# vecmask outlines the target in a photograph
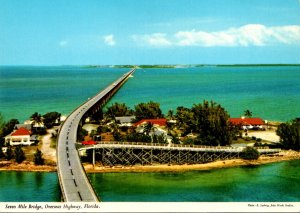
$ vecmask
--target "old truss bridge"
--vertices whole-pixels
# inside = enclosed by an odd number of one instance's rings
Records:
[[[92,156],[93,164],[97,161],[102,163],[105,166],[128,165],[140,165],[163,164],[186,164],[205,163],[220,160],[239,158],[242,149],[231,147],[222,147],[200,146],[158,144],[125,142],[121,143],[117,142],[103,142],[96,145],[90,145],[79,148],[80,152],[86,151],[86,153],[90,152],[88,155]],[[281,149],[257,149],[262,154],[271,154],[279,152]]]

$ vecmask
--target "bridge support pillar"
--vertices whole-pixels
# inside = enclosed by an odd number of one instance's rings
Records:
[[[93,159],[92,160],[93,164],[93,168],[95,168],[95,147],[93,150]]]

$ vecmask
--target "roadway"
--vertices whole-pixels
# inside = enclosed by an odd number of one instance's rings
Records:
[[[81,105],[70,114],[62,125],[60,129],[57,141],[57,164],[58,176],[62,194],[63,201],[68,202],[98,202],[99,200],[96,194],[87,177],[84,169],[81,163],[79,155],[75,145],[77,140],[77,130],[83,116],[95,105],[100,102],[104,102],[108,101],[107,96],[111,97],[116,90],[114,89],[122,87],[121,86],[136,69],[132,69],[131,71],[125,74],[106,88],[90,99]]]

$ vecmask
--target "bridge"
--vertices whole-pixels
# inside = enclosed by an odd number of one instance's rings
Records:
[[[126,81],[135,70],[134,68],[107,87],[74,110],[66,119],[59,130],[57,142],[57,172],[62,194],[63,201],[68,202],[98,202],[99,200],[87,177],[84,169],[82,165],[75,145],[77,138],[77,131],[80,125],[82,125],[86,118],[100,110],[103,106],[116,92]]]
[[[95,145],[89,145],[79,148],[79,152],[85,151],[93,158],[93,163],[94,165],[96,160],[100,162],[105,166],[128,165],[134,165],[138,164],[142,165],[161,164],[188,164],[205,163],[220,160],[225,160],[239,158],[243,148],[238,148],[227,146],[212,147],[212,146],[189,145],[173,144],[146,143],[124,142],[102,142]],[[257,148],[260,154],[272,154],[280,152],[282,149]]]

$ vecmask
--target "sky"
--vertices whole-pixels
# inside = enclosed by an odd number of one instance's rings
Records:
[[[0,0],[0,65],[106,65],[129,64],[135,65],[144,64],[267,64],[300,63],[300,0],[75,0]]]

